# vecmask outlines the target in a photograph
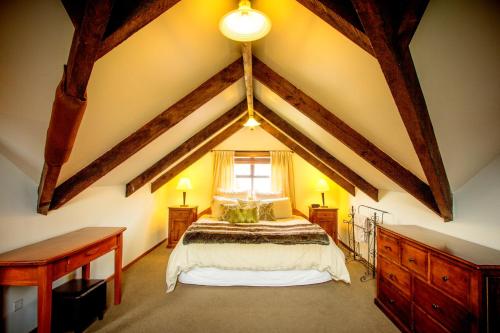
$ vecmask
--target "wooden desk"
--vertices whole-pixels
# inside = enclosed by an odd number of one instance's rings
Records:
[[[0,285],[19,286],[38,286],[38,332],[47,333],[51,331],[52,286],[53,281],[81,267],[83,278],[90,279],[90,262],[95,259],[113,250],[115,251],[114,298],[114,303],[118,305],[121,301],[122,248],[124,227],[93,227],[85,228],[30,245],[8,252],[0,254]]]

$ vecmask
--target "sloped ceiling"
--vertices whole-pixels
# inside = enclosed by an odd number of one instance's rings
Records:
[[[218,31],[218,21],[223,14],[236,7],[236,1],[183,0],[98,61],[95,66],[88,87],[89,102],[69,162],[65,164],[59,181],[66,179],[240,56],[239,45],[224,38]],[[264,11],[271,17],[273,28],[268,36],[254,45],[254,53],[265,63],[327,108],[420,178],[426,180],[376,59],[369,55],[294,0],[258,1],[253,6]],[[442,26],[442,16],[448,17],[447,24],[458,28],[466,16],[459,4],[431,1],[412,43],[412,51],[451,184],[454,190],[476,173],[478,169],[500,152],[500,127],[499,97],[494,91],[499,91],[499,66],[491,68],[498,58],[498,43],[493,43],[492,31],[479,34],[473,23],[462,33],[469,44],[477,46],[475,54],[463,53],[464,45],[450,39],[455,33],[454,28]],[[8,4],[2,1],[0,41],[7,51],[0,54],[2,88],[0,116],[0,151],[36,181],[39,177],[43,160],[43,146],[53,95],[69,50],[73,27],[59,0],[51,0],[43,5],[19,1]],[[165,154],[244,98],[243,83],[239,81],[100,180],[95,185],[124,184]],[[399,190],[398,186],[267,89],[256,82],[256,97],[370,182],[381,189]],[[481,28],[480,21],[492,14],[480,10],[481,15],[472,18]],[[479,50],[483,54],[482,64],[469,61]],[[483,79],[490,83],[480,84]]]

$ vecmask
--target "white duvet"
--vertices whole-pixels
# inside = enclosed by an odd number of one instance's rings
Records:
[[[194,244],[184,245],[181,239],[173,250],[169,258],[166,275],[167,293],[174,290],[179,274],[190,271],[195,268],[214,268],[226,270],[261,271],[316,270],[322,272],[328,272],[334,280],[350,283],[350,277],[345,264],[345,258],[343,253],[330,238],[330,245],[324,245],[311,244],[291,245],[265,244],[235,244],[231,243],[219,244]],[[259,224],[269,224],[278,223],[291,225],[309,222],[303,218],[294,216],[293,218],[274,221],[260,221]],[[198,221],[222,223],[209,217],[203,217]]]

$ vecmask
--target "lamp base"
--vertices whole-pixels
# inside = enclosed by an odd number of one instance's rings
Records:
[[[182,205],[179,206],[181,207],[189,207],[189,205],[182,204]]]

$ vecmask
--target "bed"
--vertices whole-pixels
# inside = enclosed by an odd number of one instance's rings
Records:
[[[301,229],[306,229],[314,226],[307,219],[297,216],[275,221],[262,221],[252,224],[252,228],[274,228],[293,229],[294,237],[300,242],[278,244],[265,241],[249,244],[238,242],[193,242],[186,244],[186,239],[193,235],[188,230],[173,250],[169,258],[166,275],[167,292],[172,292],[177,282],[191,284],[217,286],[283,286],[302,285],[326,282],[332,280],[350,283],[350,276],[345,264],[344,254],[328,235],[327,244],[301,243],[300,239],[304,239],[301,234]],[[192,225],[213,229],[224,228],[238,228],[233,224],[218,220],[209,216],[204,216]]]

